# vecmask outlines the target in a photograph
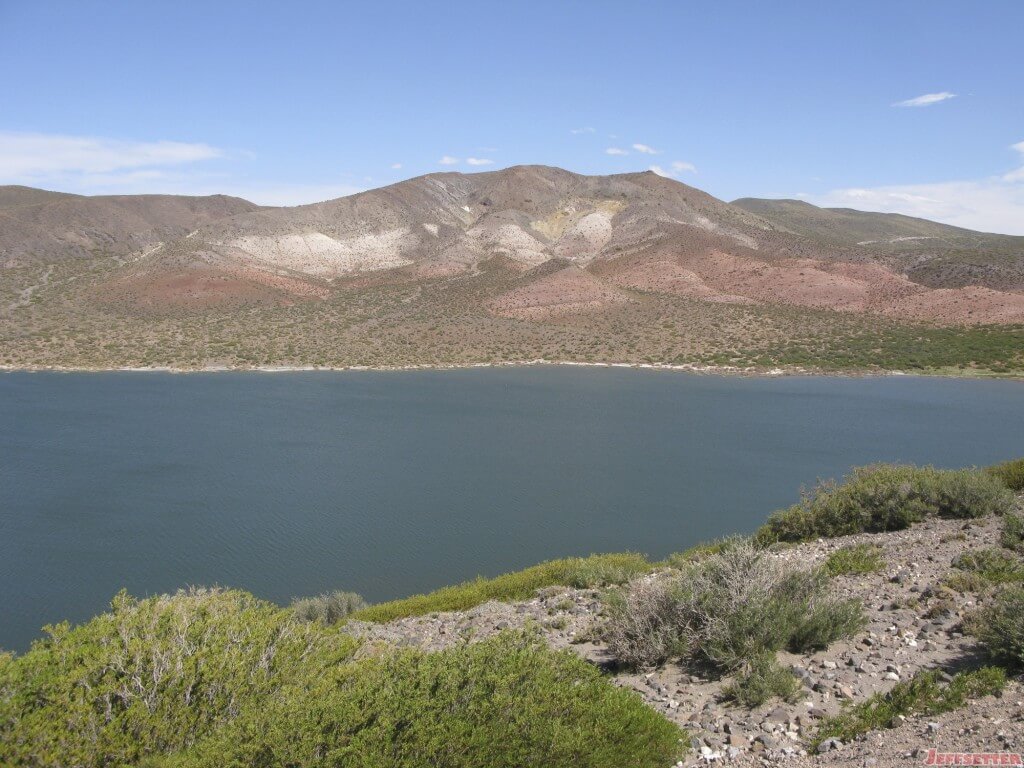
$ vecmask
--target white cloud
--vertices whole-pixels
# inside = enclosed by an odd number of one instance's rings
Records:
[[[390,165],[390,169],[397,170],[402,168],[402,163],[399,163],[395,162],[397,163],[393,163]]]
[[[661,153],[659,151],[647,145],[639,143],[632,144],[633,149],[640,153],[645,154],[656,155]]]
[[[605,149],[605,153],[609,155],[616,156],[622,156],[630,154],[626,150],[616,147],[610,147]]]
[[[228,152],[207,144],[166,141],[145,142],[93,137],[0,131],[0,184],[22,184],[84,194],[153,194],[204,195],[223,194],[241,197],[264,205],[297,205],[337,198],[358,192],[364,188],[349,183],[299,184],[233,178],[222,171],[212,171],[201,162],[228,158]],[[231,157],[252,160],[252,152],[231,152]]]
[[[139,142],[92,137],[31,133],[0,132],[0,183],[45,184],[90,174],[105,174],[182,165],[223,157],[224,151],[204,143],[189,143],[169,141]]]
[[[1024,141],[1011,145],[1011,148],[1020,154],[1021,167],[1004,175],[1003,177],[1003,181],[1010,182],[1024,182]]]
[[[942,92],[926,94],[902,101],[896,102],[891,106],[900,107],[923,107],[928,106],[954,98],[956,94],[944,91]]]
[[[585,127],[570,129],[570,133],[575,135],[586,134],[591,134],[595,132],[595,128],[587,126],[589,127]]]
[[[475,166],[481,166],[493,164],[493,160],[485,158],[481,158],[469,157],[466,161],[468,165]]]
[[[659,165],[650,165],[649,170],[661,176],[668,178],[677,178],[681,173],[686,172],[696,173],[697,171],[694,165],[688,162],[678,161],[673,161],[670,166],[669,170]]]
[[[976,230],[1024,236],[1024,142],[1012,145],[1018,156],[1019,168],[1003,175],[973,180],[958,180],[933,183],[894,185],[871,188],[855,188],[839,189],[811,198],[816,204],[909,215]]]
[[[448,155],[444,155],[439,161],[439,164],[444,165],[456,165],[460,163],[460,159]]]
[[[220,194],[240,197],[262,205],[293,206],[333,199],[364,191],[365,187],[343,182],[316,184],[308,184],[251,180],[233,180],[222,174],[202,173],[181,173],[174,171],[141,170],[124,173],[100,174],[87,174],[47,187],[86,195],[109,194],[166,194],[202,196]]]

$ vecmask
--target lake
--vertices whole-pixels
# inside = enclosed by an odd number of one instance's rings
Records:
[[[995,462],[1024,454],[1024,383],[927,378],[740,378],[623,369],[535,367],[404,372],[164,373],[0,373],[0,647],[23,651],[48,621],[83,621],[103,610],[122,586],[140,597],[193,584],[238,586],[275,602],[343,587],[376,601],[419,592],[480,575],[491,575],[565,555],[633,549],[657,558],[715,536],[754,530],[772,510],[798,500],[800,487],[873,461],[907,461],[951,467]]]

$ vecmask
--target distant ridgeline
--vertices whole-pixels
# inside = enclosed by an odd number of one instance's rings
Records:
[[[85,197],[20,187],[0,187],[0,267],[0,366],[69,368],[456,365],[537,360],[692,365],[723,369],[884,370],[1017,374],[1024,370],[1024,237],[986,234],[903,216],[814,207],[801,201],[741,199],[730,204],[653,172],[587,177],[545,166],[519,166],[482,174],[436,173],[339,199],[293,208],[264,208],[236,198],[150,195]]]

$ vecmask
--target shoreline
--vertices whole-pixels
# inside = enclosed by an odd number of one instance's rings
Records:
[[[285,373],[308,372],[388,372],[464,370],[487,368],[519,368],[548,366],[646,370],[708,375],[775,378],[797,376],[810,376],[856,378],[883,377],[922,377],[960,379],[1014,380],[1024,382],[1024,374],[999,374],[988,372],[945,373],[936,371],[910,372],[903,370],[844,370],[828,371],[795,367],[762,368],[720,365],[612,362],[587,362],[538,358],[529,360],[465,363],[436,364],[321,366],[306,365],[278,366],[215,366],[193,367],[165,366],[131,366],[109,367],[38,365],[19,366],[6,364],[0,365],[0,373],[13,372],[40,373],[46,372],[69,373],[161,373],[184,374],[207,373]]]

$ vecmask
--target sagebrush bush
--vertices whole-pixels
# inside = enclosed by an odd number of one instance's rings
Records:
[[[641,666],[659,663],[675,655],[695,663],[706,663],[721,671],[737,670],[763,653],[788,648],[797,652],[823,647],[836,638],[850,635],[862,625],[863,615],[859,601],[838,601],[830,594],[828,578],[823,571],[785,563],[754,547],[750,542],[737,542],[683,569],[678,575],[665,575],[657,584],[634,583],[625,593],[610,601],[606,638],[615,657],[624,663]]]
[[[829,554],[823,566],[830,576],[873,573],[882,570],[884,566],[881,547],[872,544],[862,543],[841,548]]]
[[[606,638],[616,659],[625,666],[639,667],[660,663],[669,659],[686,655],[689,650],[685,633],[680,629],[686,626],[688,595],[676,580],[657,579],[636,581],[627,589],[611,591],[604,597],[611,619],[606,630]]]
[[[780,665],[774,654],[763,653],[756,656],[738,672],[723,689],[723,695],[725,699],[749,708],[757,707],[774,698],[792,702],[800,692],[800,684],[794,674]]]
[[[1003,518],[1000,536],[1000,543],[1003,547],[1020,554],[1024,554],[1024,518],[1020,515],[1012,513],[1008,513]]]
[[[443,588],[430,593],[369,606],[352,614],[353,619],[374,622],[384,622],[406,617],[439,612],[465,610],[491,600],[505,601],[525,599],[533,595],[537,589],[550,586],[571,586],[579,588],[623,583],[639,575],[650,571],[653,567],[642,555],[631,553],[594,555],[584,558],[569,558],[547,562],[519,571],[488,579],[480,578],[459,585]]]
[[[992,605],[981,610],[973,623],[977,636],[987,651],[996,659],[1014,668],[1024,669],[1024,586],[1012,586],[999,594]]]
[[[46,628],[49,636],[34,643],[29,651],[0,665],[0,765],[63,766],[133,765],[145,756],[187,747],[232,720],[243,705],[273,696],[286,681],[302,680],[347,661],[357,646],[356,641],[335,631],[293,621],[287,611],[242,592],[221,590],[192,590],[137,601],[123,592],[112,600],[112,610],[75,629],[65,623]]]
[[[755,540],[761,547],[780,541],[802,541],[822,537],[833,537],[865,532],[880,532],[903,529],[930,516],[953,518],[975,518],[1012,511],[1015,501],[1013,494],[998,480],[986,472],[975,470],[940,470],[935,468],[880,464],[855,469],[847,481],[841,484],[831,481],[820,484],[793,507],[775,512],[755,535]]]
[[[1001,481],[1006,487],[1015,492],[1024,492],[1024,458],[1012,460],[991,466],[986,469],[987,472]]]
[[[912,679],[898,683],[887,692],[874,694],[866,700],[847,709],[839,715],[825,720],[816,732],[811,746],[816,746],[828,738],[836,738],[845,742],[869,731],[896,727],[909,715],[935,715],[963,707],[967,700],[1000,693],[1006,685],[1006,673],[998,667],[983,667],[974,671],[958,673],[947,686],[941,683],[941,671],[933,670],[919,673]]]
[[[333,624],[352,613],[368,606],[366,602],[359,594],[352,592],[336,591],[317,596],[304,598],[297,598],[292,601],[291,610],[296,618],[303,621],[318,621],[326,625]]]
[[[638,695],[603,680],[598,670],[569,651],[551,651],[539,640],[526,635],[506,633],[498,637],[432,654],[408,649],[340,668],[308,687],[296,686],[269,701],[253,703],[236,722],[189,752],[170,759],[165,765],[183,768],[300,766],[307,768],[354,766],[400,768],[499,768],[583,766],[590,768],[657,768],[674,763],[682,751],[679,729],[644,704]]]

